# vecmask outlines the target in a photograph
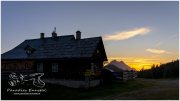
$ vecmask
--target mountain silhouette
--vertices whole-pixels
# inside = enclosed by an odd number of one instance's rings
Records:
[[[108,69],[112,70],[116,72],[129,71],[136,71],[130,67],[126,64],[125,63],[124,61],[118,61],[114,60],[112,61],[104,67],[107,69]]]

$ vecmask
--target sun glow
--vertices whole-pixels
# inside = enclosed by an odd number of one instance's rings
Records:
[[[142,68],[147,69],[151,68],[151,67],[153,64],[158,65],[160,65],[160,61],[159,63],[156,59],[152,59],[140,58],[108,58],[108,62],[113,61],[111,60],[123,61],[132,68],[137,69],[135,70],[140,71]]]

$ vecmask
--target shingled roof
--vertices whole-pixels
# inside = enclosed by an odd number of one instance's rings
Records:
[[[1,55],[1,58],[4,59],[46,59],[51,58],[56,59],[56,58],[60,59],[73,58],[91,58],[98,45],[101,40],[102,42],[102,38],[100,37],[86,38],[78,40],[75,39],[74,35],[68,35],[64,36],[58,36],[54,39],[51,37],[47,37],[43,39],[34,39],[26,40],[13,49]],[[28,47],[32,48],[33,50],[32,54],[30,54],[28,55],[25,49],[29,48]]]

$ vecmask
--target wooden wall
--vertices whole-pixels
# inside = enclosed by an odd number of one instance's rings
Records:
[[[25,60],[19,61],[15,60],[17,61],[13,60],[15,61],[1,61],[1,70],[4,71],[20,71],[29,70],[33,70],[34,68],[34,62],[29,60]]]
[[[72,79],[83,79],[84,73],[87,68],[90,69],[90,62],[80,61],[73,60],[71,61],[68,60],[64,61],[60,60],[62,61],[58,60],[38,60],[40,61],[36,61],[35,64],[35,70],[37,73],[36,69],[37,71],[37,63],[43,63],[43,69],[44,67],[43,72],[45,77],[53,78],[57,78]],[[58,72],[52,72],[52,63],[58,63]]]
[[[73,79],[84,79],[85,77],[85,72],[87,69],[91,70],[91,63],[94,61],[86,60],[33,60],[15,60],[13,61],[2,61],[2,63],[1,68],[2,72],[22,72],[27,73],[28,71],[35,72],[36,74],[37,70],[37,64],[39,63],[43,63],[43,70],[44,76],[42,77],[51,78],[56,78]],[[94,62],[94,63],[97,67],[95,69],[95,75],[100,75],[100,69],[103,67],[103,63],[99,62]],[[58,63],[58,72],[52,72],[52,63]]]

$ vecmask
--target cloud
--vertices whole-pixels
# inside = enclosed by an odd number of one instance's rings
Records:
[[[170,53],[165,50],[153,49],[148,48],[147,50],[146,48],[146,51],[152,53],[157,54],[159,54]]]
[[[148,33],[149,31],[150,33],[150,29],[148,28],[143,27],[141,28],[137,28],[132,30],[120,32],[115,33],[111,35],[106,35],[104,36],[104,40],[117,40],[115,41],[120,40],[125,40],[133,37],[139,35],[144,35]]]

